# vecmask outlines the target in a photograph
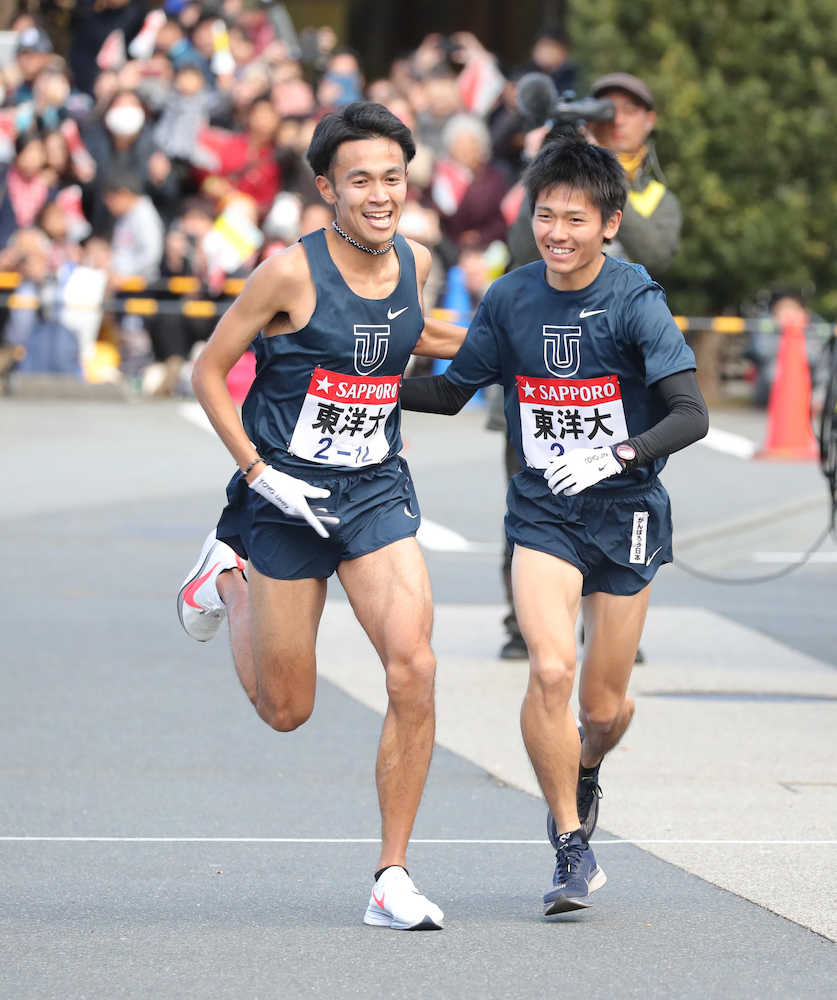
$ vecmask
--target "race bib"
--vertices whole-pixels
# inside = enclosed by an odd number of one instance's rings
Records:
[[[388,456],[389,446],[385,431],[386,421],[397,404],[401,376],[368,377],[349,375],[315,368],[290,443],[289,452],[301,458],[319,464],[347,467],[358,467],[379,463]]]
[[[523,450],[528,465],[543,470],[550,459],[573,449],[605,446],[625,440],[628,436],[618,376],[613,375],[589,379],[545,379],[517,376]]]

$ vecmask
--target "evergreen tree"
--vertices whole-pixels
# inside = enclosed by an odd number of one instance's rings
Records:
[[[575,52],[587,75],[587,83],[602,73],[620,70],[637,74],[649,84],[658,103],[657,150],[668,185],[680,199],[685,217],[680,256],[664,281],[675,312],[704,315],[741,309],[762,291],[781,285],[815,290],[814,305],[828,318],[837,318],[837,26],[833,0],[637,0],[571,0],[570,24]]]

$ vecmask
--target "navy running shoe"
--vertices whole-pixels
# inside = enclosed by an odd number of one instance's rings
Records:
[[[601,762],[595,769],[583,775],[580,767],[577,788],[577,810],[581,829],[588,842],[591,838],[597,823],[599,809],[599,800],[602,796],[602,789],[598,782],[598,773]],[[551,813],[548,809],[547,822],[547,832],[549,841],[554,849],[558,850],[558,835],[557,826]],[[579,724],[578,731],[582,744],[584,740],[583,727]]]
[[[590,894],[603,886],[607,880],[605,873],[597,864],[592,850],[579,829],[572,832],[559,835],[556,853],[556,866],[553,878],[553,888],[543,896],[545,916],[568,912],[589,907],[591,903],[589,898]]]

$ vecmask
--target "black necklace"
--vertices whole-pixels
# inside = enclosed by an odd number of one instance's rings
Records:
[[[391,238],[383,248],[377,249],[371,248],[359,243],[341,229],[335,220],[332,225],[337,234],[354,247],[366,253],[373,255],[380,255],[388,253],[394,244]]]

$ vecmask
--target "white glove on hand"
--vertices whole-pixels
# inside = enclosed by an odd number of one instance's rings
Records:
[[[591,449],[574,449],[563,455],[550,460],[544,472],[544,476],[553,494],[563,493],[568,496],[574,496],[604,479],[619,474],[623,471],[623,467],[609,447],[598,447]]]
[[[313,512],[307,503],[307,498],[324,498],[330,496],[329,490],[312,486],[306,482],[279,471],[270,466],[266,466],[260,475],[248,485],[252,489],[289,516],[303,518],[323,539],[330,536],[324,524],[339,525],[339,518],[328,515],[325,508],[315,508]]]

